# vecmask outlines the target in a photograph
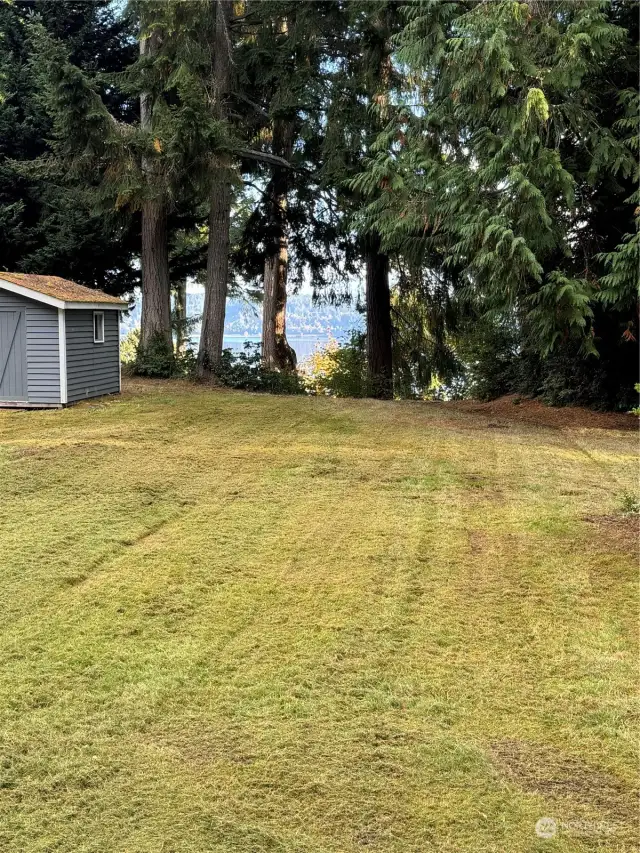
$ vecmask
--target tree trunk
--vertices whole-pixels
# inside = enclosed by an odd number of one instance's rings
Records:
[[[288,258],[287,192],[289,179],[288,170],[275,166],[269,190],[269,202],[271,218],[265,258],[262,339],[262,358],[264,366],[269,369],[294,370],[296,366],[296,355],[286,340],[286,317]],[[273,152],[289,161],[293,151],[294,124],[291,120],[275,119],[273,126]]]
[[[222,354],[225,315],[228,281],[230,218],[231,210],[231,188],[229,180],[224,172],[220,172],[212,182],[210,206],[206,284],[201,335],[198,356],[197,374],[201,377],[207,377],[219,362]]]
[[[390,399],[393,395],[392,347],[392,329],[390,303],[389,272],[389,260],[387,255],[380,252],[380,239],[376,235],[368,238],[365,250],[366,268],[366,318],[367,328],[366,335],[368,380],[371,396],[383,399]]]
[[[175,307],[176,329],[176,354],[181,354],[185,351],[187,342],[187,331],[186,327],[187,319],[187,299],[186,280],[182,280],[175,288]]]
[[[141,263],[142,289],[141,342],[143,349],[159,339],[165,340],[168,346],[172,347],[171,332],[170,289],[169,274],[167,221],[166,208],[164,200],[148,199],[142,203],[142,240]]]
[[[382,399],[391,399],[393,395],[392,330],[389,278],[389,257],[380,251],[380,235],[375,233],[365,237],[366,285],[366,325],[367,377],[370,396]],[[378,67],[372,70],[377,75],[376,88],[372,94],[372,102],[376,104],[377,111],[373,118],[375,130],[380,130],[389,119],[388,113],[392,71],[391,48],[385,24],[385,14],[381,7],[377,21],[380,52],[377,56]]]
[[[278,246],[277,253],[273,251],[267,255],[265,261],[262,342],[262,355],[264,364],[268,369],[294,370],[296,366],[296,356],[294,350],[289,346],[286,336],[286,314],[288,255],[288,242],[286,233],[281,233],[278,238]]]
[[[147,157],[143,157],[142,168],[146,183],[146,197],[142,204],[142,236],[141,259],[142,297],[141,328],[141,344],[144,349],[154,340],[163,339],[168,347],[172,348],[168,248],[167,211],[160,165]],[[143,130],[148,131],[152,130],[152,102],[149,93],[142,93],[140,100],[140,123]],[[141,56],[150,55],[157,51],[160,35],[155,30],[151,35],[140,39],[140,52]]]
[[[232,196],[228,161],[224,160],[214,171],[211,182],[207,266],[202,326],[197,364],[197,374],[202,378],[210,375],[212,370],[220,361],[222,354],[228,280],[229,254],[229,239]],[[213,75],[212,84],[213,94],[212,111],[217,120],[224,121],[227,116],[226,97],[231,87],[231,46],[228,27],[233,13],[233,4],[228,0],[217,0],[215,10]]]

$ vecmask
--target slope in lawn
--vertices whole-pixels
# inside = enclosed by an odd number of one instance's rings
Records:
[[[635,436],[625,432],[538,427],[442,406],[272,397],[218,392],[177,383],[139,383],[123,396],[58,412],[0,413],[2,589],[0,631],[0,850],[164,853],[415,851],[629,851],[634,849],[634,740],[629,721],[635,671],[635,534],[631,523],[617,514],[621,495],[634,487]],[[533,828],[542,816],[556,819],[554,839],[540,838]]]

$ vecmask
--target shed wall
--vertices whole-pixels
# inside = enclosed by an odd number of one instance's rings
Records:
[[[93,310],[72,309],[66,311],[67,398],[69,403],[92,397],[120,392],[119,332],[119,310],[104,310],[104,343],[94,343],[93,330]]]
[[[4,308],[10,310],[22,307],[25,311],[28,403],[38,403],[55,404],[60,402],[59,344],[58,339],[58,310],[49,306],[0,289],[0,311]]]

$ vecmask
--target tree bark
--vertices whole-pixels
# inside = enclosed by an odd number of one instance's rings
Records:
[[[264,288],[262,338],[262,362],[267,369],[294,370],[296,366],[296,355],[286,339],[286,317],[288,262],[287,194],[289,179],[289,170],[275,165],[269,192],[270,222],[270,233],[267,239],[263,282]],[[273,151],[288,161],[291,157],[293,149],[294,126],[292,121],[278,118],[273,123]]]
[[[147,185],[145,189],[146,196],[141,207],[142,223],[141,268],[142,287],[141,344],[144,349],[157,339],[164,340],[168,347],[172,348],[168,246],[167,215],[166,197],[162,185],[161,167],[148,157],[143,157],[142,170]],[[149,93],[142,93],[140,100],[140,121],[142,130],[152,130],[152,101]],[[158,48],[160,35],[155,30],[151,35],[140,39],[140,52],[142,56],[154,54]]]
[[[387,255],[380,252],[380,238],[375,235],[368,238],[365,249],[366,271],[366,315],[367,331],[366,335],[368,380],[371,396],[383,399],[391,399],[393,395],[392,342],[392,329],[389,278],[389,260]]]
[[[185,351],[187,342],[186,326],[187,318],[187,300],[186,279],[175,286],[175,313],[177,330],[176,333],[176,353],[181,354]]]
[[[230,215],[231,211],[231,185],[225,173],[219,173],[212,182],[210,205],[206,284],[201,335],[198,355],[197,374],[202,378],[208,376],[219,362],[222,355],[228,279]]]
[[[277,252],[270,252],[265,259],[262,342],[262,356],[264,365],[269,369],[294,370],[296,366],[296,354],[288,343],[286,336],[286,313],[288,258],[288,238],[284,233],[279,235]]]
[[[141,344],[143,349],[159,339],[166,341],[168,347],[172,347],[171,330],[170,292],[168,253],[167,213],[163,199],[146,199],[142,205],[142,240],[141,263],[142,287]]]
[[[365,237],[366,287],[366,325],[367,375],[370,396],[382,399],[391,399],[393,395],[392,330],[388,255],[380,251],[380,236],[376,232]],[[379,130],[388,120],[389,96],[392,72],[391,49],[382,10],[377,21],[380,53],[378,58],[379,66],[375,69],[377,86],[372,95],[372,101],[376,104],[377,113],[374,117],[374,127]]]
[[[207,266],[202,326],[197,363],[197,375],[203,378],[208,376],[220,361],[222,354],[228,280],[229,258],[229,239],[232,195],[229,169],[230,165],[226,158],[215,168],[211,182]],[[213,93],[212,112],[218,120],[225,120],[227,115],[226,97],[231,87],[231,48],[228,26],[233,13],[232,0],[217,0],[215,9],[213,77],[212,83]]]

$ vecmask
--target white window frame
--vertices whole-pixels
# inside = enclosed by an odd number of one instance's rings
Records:
[[[100,311],[93,311],[93,332],[94,344],[104,344],[105,340],[105,333],[104,312]],[[102,336],[98,337],[96,334],[96,320],[97,316],[101,318],[101,328]]]

